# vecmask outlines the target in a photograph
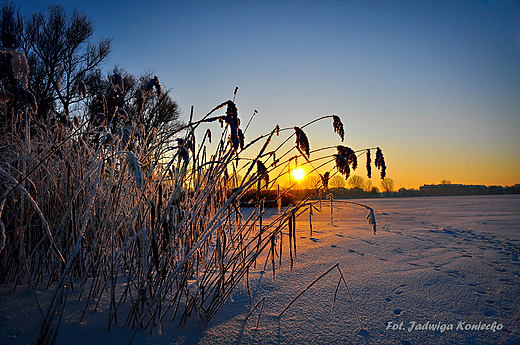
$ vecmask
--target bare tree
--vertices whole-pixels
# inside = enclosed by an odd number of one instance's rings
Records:
[[[140,77],[136,77],[128,73],[121,68],[115,67],[111,73],[105,76],[98,70],[90,74],[85,82],[90,92],[86,99],[89,119],[94,122],[97,115],[102,113],[105,118],[104,123],[110,125],[109,131],[115,134],[122,128],[128,125],[139,127],[144,137],[148,138],[147,145],[151,145],[160,141],[180,128],[182,124],[180,117],[180,108],[170,95],[170,91],[159,87],[155,93],[146,93],[146,87],[151,80],[158,84],[158,78],[151,73],[145,73]]]
[[[320,184],[320,178],[316,175],[309,175],[305,176],[302,186],[305,189],[314,189],[318,186],[319,188]]]
[[[365,190],[367,192],[371,192],[372,190],[372,181],[373,180],[369,179],[366,181]]]
[[[8,49],[19,48],[21,43],[20,40],[23,29],[23,22],[18,12],[12,3],[3,2],[0,17],[0,47]],[[11,66],[11,56],[6,54],[0,54],[0,82],[2,83],[2,87],[8,90],[12,93],[17,84]]]
[[[346,185],[345,179],[340,175],[335,175],[330,179],[329,183],[329,187],[332,188],[344,188]]]
[[[14,62],[16,60],[21,63],[20,56],[16,50],[20,45],[20,39],[23,28],[23,23],[18,10],[16,10],[13,4],[4,1],[2,5],[0,16],[0,45],[2,52],[0,55],[0,87],[2,94],[0,102],[2,106],[0,112],[0,132],[4,127],[8,120],[12,120],[17,117],[15,109],[23,108],[22,104],[17,104],[23,93],[22,90],[27,88],[27,81],[26,77],[20,77],[19,73],[14,72],[18,67],[14,68],[12,67],[19,64]],[[18,122],[15,119],[14,123]]]
[[[394,182],[391,178],[385,177],[381,182],[381,187],[383,192],[387,193],[387,195],[390,195],[394,190]]]
[[[78,84],[86,78],[88,74],[98,68],[111,52],[111,43],[109,39],[103,39],[93,45],[90,41],[94,32],[94,24],[87,16],[76,11],[69,17],[61,5],[54,5],[49,8],[47,17],[41,12],[33,15],[26,23],[21,40],[21,48],[27,57],[31,73],[30,74],[29,87],[35,96],[39,106],[41,116],[45,116],[52,107],[56,106],[67,114],[71,105],[79,101],[82,96],[77,91]]]
[[[351,175],[347,180],[347,186],[350,188],[357,188],[363,190],[365,187],[365,181],[363,177],[356,175]]]

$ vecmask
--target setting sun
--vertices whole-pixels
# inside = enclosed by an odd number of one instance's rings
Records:
[[[297,181],[298,181],[302,180],[305,176],[306,173],[304,169],[300,167],[298,167],[294,169],[291,174],[293,179],[294,179]]]

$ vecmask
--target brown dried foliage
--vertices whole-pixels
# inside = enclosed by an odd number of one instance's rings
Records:
[[[299,127],[294,126],[294,128],[296,135],[296,144],[297,146],[303,154],[305,154],[308,159],[310,155],[310,147],[308,139],[306,135],[303,130]]]

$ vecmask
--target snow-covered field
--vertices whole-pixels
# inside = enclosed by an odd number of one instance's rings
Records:
[[[297,258],[291,272],[289,262],[284,263],[285,270],[277,271],[274,280],[269,261],[262,257],[248,277],[253,305],[264,299],[246,321],[250,308],[247,288],[243,283],[207,326],[191,324],[181,329],[169,320],[163,320],[161,334],[138,331],[133,344],[457,344],[520,344],[520,315],[506,334],[520,308],[520,195],[488,196],[374,199],[354,200],[374,208],[378,228],[375,236],[365,219],[366,209],[335,201],[331,225],[330,203],[323,202],[321,213],[314,211],[311,236],[307,211],[297,219]],[[108,332],[105,305],[100,305],[97,312],[88,310],[84,322],[77,322],[84,303],[69,295],[58,338],[57,344],[127,344],[134,331],[117,325]],[[31,292],[26,286],[19,286],[14,294],[11,286],[0,286],[0,344],[28,344],[36,339],[36,327],[41,317]],[[344,284],[340,284],[335,295],[340,277],[339,269],[332,270],[304,293],[278,318],[283,309],[306,287],[335,264],[340,268],[352,295],[363,326],[362,330]],[[38,294],[44,310],[53,289]]]

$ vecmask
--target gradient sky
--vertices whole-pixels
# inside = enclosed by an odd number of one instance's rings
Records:
[[[168,88],[187,118],[191,106],[195,106],[195,118],[200,118],[215,106],[233,97],[234,87],[240,87],[236,100],[242,121],[246,122],[255,109],[259,111],[246,135],[246,141],[269,131],[277,124],[283,127],[300,125],[324,115],[338,114],[344,122],[346,135],[344,145],[357,149],[379,146],[383,149],[388,167],[386,175],[394,180],[396,187],[414,188],[448,179],[453,183],[497,185],[512,185],[520,181],[520,0],[487,0],[455,1],[440,0],[392,1],[149,1],[30,1],[16,2],[24,16],[44,10],[53,3],[61,3],[68,12],[76,9],[89,15],[96,25],[96,38],[113,38],[113,53],[105,66],[107,70],[117,64],[136,75],[150,70],[156,73],[164,87]],[[306,129],[312,148],[342,144],[332,130],[331,120]],[[356,174],[365,176],[362,164]],[[377,175],[372,185],[379,186]]]

